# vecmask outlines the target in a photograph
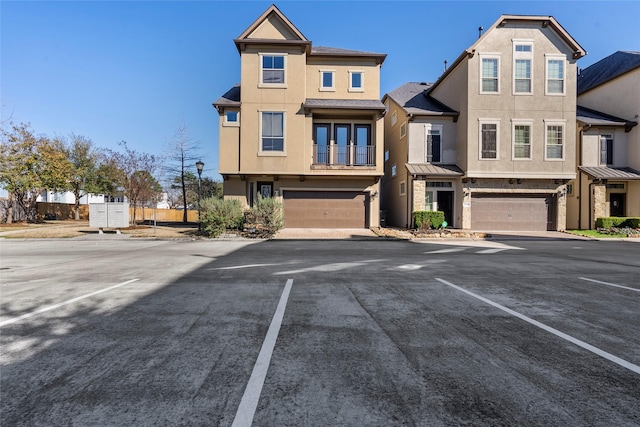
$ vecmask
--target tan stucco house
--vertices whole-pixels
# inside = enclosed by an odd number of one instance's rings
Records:
[[[384,106],[380,100],[380,68],[387,55],[375,53],[314,46],[277,7],[272,5],[234,41],[240,55],[241,67],[240,84],[233,87],[213,104],[219,113],[219,172],[224,179],[224,199],[238,199],[246,206],[252,206],[259,197],[275,197],[283,200],[285,227],[352,228],[366,228],[379,225],[380,178],[383,174],[383,126]]]
[[[385,95],[382,102],[389,108],[385,118],[385,148],[388,152],[383,183],[383,207],[389,225],[411,226],[411,211],[436,209],[444,211],[446,221],[455,228],[482,230],[563,230],[566,226],[566,183],[576,178],[576,61],[587,53],[552,16],[521,16],[503,15],[450,65],[434,84],[409,83]]]
[[[619,51],[580,71],[577,86],[578,95],[577,102],[577,157],[578,173],[576,179],[569,183],[570,189],[567,199],[568,227],[577,229],[594,228],[597,217],[619,216],[640,216],[640,130],[637,125],[640,112],[640,52],[629,52]]]

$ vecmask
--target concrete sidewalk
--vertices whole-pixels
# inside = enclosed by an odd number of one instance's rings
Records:
[[[277,233],[275,237],[276,240],[294,240],[317,239],[325,239],[329,240],[338,239],[375,240],[379,238],[374,232],[369,229],[330,229],[308,228],[284,228]]]

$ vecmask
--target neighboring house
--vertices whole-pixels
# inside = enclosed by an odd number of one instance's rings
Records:
[[[577,157],[578,173],[576,180],[571,182],[571,191],[568,198],[568,228],[595,228],[595,221],[598,217],[619,216],[640,216],[640,130],[637,126],[640,112],[640,52],[628,52],[618,51],[581,71],[578,77],[577,119],[578,141]]]
[[[455,228],[482,230],[564,230],[566,225],[566,184],[576,177],[575,140],[577,60],[587,53],[551,16],[521,16],[503,15],[471,46],[462,53],[434,84],[407,84],[388,94],[382,99],[389,109],[385,117],[385,147],[389,152],[383,186],[384,209],[391,225],[411,226],[411,211],[435,209],[444,211],[446,221]]]
[[[383,54],[314,46],[282,13],[276,6],[271,6],[234,41],[240,55],[241,65],[241,81],[213,104],[220,114],[219,172],[223,177],[224,199],[238,199],[246,207],[254,205],[258,197],[274,197],[283,200],[285,227],[352,228],[366,228],[379,225],[379,181],[383,173],[383,124],[384,106],[380,101],[380,68],[387,55]]]

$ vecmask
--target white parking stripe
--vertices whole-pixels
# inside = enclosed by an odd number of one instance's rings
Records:
[[[458,290],[497,308],[540,328],[568,341],[593,353],[619,365],[640,375],[640,366],[636,365],[580,340],[546,325],[490,300],[440,278],[436,278],[436,280],[446,285]]]
[[[466,248],[449,248],[451,249],[445,249],[437,250],[426,252],[423,253],[427,254],[432,254],[449,253],[460,252],[466,250]]]
[[[42,308],[32,312],[10,319],[0,322],[0,327],[5,326],[36,315],[45,312],[50,311],[65,305],[71,304],[80,300],[85,299],[98,294],[129,284],[140,279],[132,279],[116,285],[106,288],[84,295],[56,304]]]
[[[596,280],[582,277],[579,277],[579,279],[583,280],[597,283],[606,285],[620,288],[637,292],[640,292],[640,289],[633,288],[615,284]]]
[[[292,285],[294,279],[288,279],[267,333],[246,388],[235,416],[232,427],[250,427],[252,423],[270,362],[272,354],[279,332]]]

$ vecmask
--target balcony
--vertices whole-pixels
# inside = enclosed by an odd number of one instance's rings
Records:
[[[371,145],[321,145],[313,144],[313,164],[315,167],[332,166],[341,166],[345,167],[360,166],[368,166],[375,167],[375,146]]]

